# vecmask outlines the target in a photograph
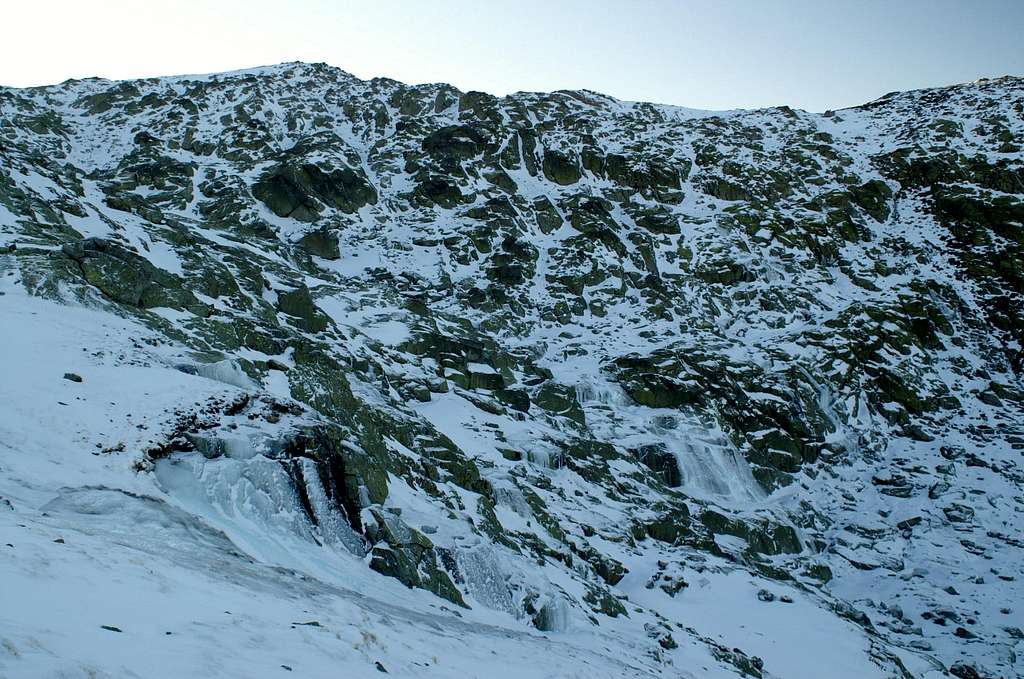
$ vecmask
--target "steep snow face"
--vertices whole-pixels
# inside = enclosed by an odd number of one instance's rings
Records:
[[[362,81],[325,65],[287,64],[231,73],[0,91],[0,404],[0,673],[15,676],[336,676],[338,672],[441,676],[1017,676],[1021,635],[1021,453],[1024,449],[1024,261],[1024,80],[1009,78],[891,95],[861,107],[818,115],[787,109],[707,112],[616,100],[587,91],[504,97],[382,80]]]

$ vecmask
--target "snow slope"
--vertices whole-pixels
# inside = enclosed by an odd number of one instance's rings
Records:
[[[283,64],[231,73],[116,82],[91,79],[0,95],[0,676],[501,676],[1007,677],[1020,675],[1022,459],[1024,448],[1024,199],[1024,82],[1014,77],[890,95],[861,107],[819,115],[787,109],[707,112],[616,100],[591,92],[522,93],[506,97],[354,77],[325,65]]]

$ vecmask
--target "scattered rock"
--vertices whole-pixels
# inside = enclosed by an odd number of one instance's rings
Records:
[[[979,672],[974,664],[962,662],[956,662],[949,669],[950,674],[961,679],[988,679],[988,678],[979,673]]]

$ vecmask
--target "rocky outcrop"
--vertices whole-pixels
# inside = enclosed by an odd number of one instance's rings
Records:
[[[119,244],[100,238],[89,238],[77,242],[67,243],[62,246],[62,253],[76,263],[84,280],[96,288],[113,301],[144,309],[162,307],[184,310],[203,316],[210,313],[209,308],[203,304],[186,288],[178,277],[153,265],[144,257]]]
[[[714,113],[615,101],[588,91],[494,96],[442,86],[359,80],[327,66],[292,64],[239,74],[126,83],[75,81],[53,88],[0,92],[0,208],[0,273],[33,294],[130,317],[153,333],[136,348],[172,345],[195,377],[218,380],[249,400],[174,413],[170,434],[138,463],[236,460],[237,430],[254,421],[275,435],[248,454],[288,481],[274,491],[312,545],[337,541],[374,571],[467,608],[489,607],[539,631],[610,629],[655,659],[699,643],[721,662],[757,677],[777,671],[739,649],[723,646],[676,616],[695,582],[723,582],[738,568],[752,581],[751,606],[788,606],[771,588],[784,586],[871,637],[874,661],[896,665],[886,649],[927,652],[949,666],[966,654],[1010,677],[1012,643],[995,602],[1020,595],[1012,531],[1024,434],[1022,238],[1021,80],[1009,79],[903,94],[823,116],[784,108]],[[964,622],[919,624],[940,600]],[[905,615],[883,608],[876,591],[899,591]],[[82,368],[83,382],[59,381],[67,389],[96,385]],[[625,593],[639,581],[651,597]]]
[[[268,172],[252,187],[253,195],[279,217],[290,217],[300,221],[313,222],[319,218],[324,206],[336,209],[344,213],[354,213],[364,206],[377,202],[377,192],[362,174],[348,167],[326,171],[311,163],[287,163]]]

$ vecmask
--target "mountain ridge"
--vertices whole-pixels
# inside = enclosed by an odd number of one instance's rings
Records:
[[[260,71],[0,90],[0,305],[16,330],[5,336],[7,414],[0,416],[5,533],[36,552],[5,562],[5,577],[37,593],[29,565],[61,559],[46,534],[73,530],[82,542],[81,576],[63,575],[62,586],[100,576],[89,563],[111,543],[125,547],[119,568],[144,558],[216,601],[235,591],[211,574],[220,569],[277,601],[298,600],[302,614],[339,630],[362,618],[364,635],[387,636],[390,648],[351,640],[335,645],[288,641],[283,628],[257,651],[242,635],[230,638],[261,662],[248,675],[270,675],[273,657],[301,647],[307,676],[327,676],[331,662],[366,672],[369,647],[390,672],[415,677],[425,663],[444,676],[483,671],[488,659],[445,645],[443,663],[426,652],[463,615],[488,630],[473,638],[485,646],[511,634],[523,655],[555,638],[568,656],[557,665],[564,676],[822,676],[837,667],[819,648],[837,645],[849,676],[1012,676],[1021,615],[1006,603],[1020,598],[1020,451],[1024,449],[1024,264],[1022,260],[1024,81],[1014,78],[908,92],[824,115],[778,108],[709,112],[561,93],[490,94],[356,77],[321,65],[283,64]],[[108,659],[68,643],[77,628],[45,633],[50,622],[35,620],[28,633],[5,625],[0,670],[117,672],[109,658],[128,651],[118,638],[96,640]],[[124,588],[99,588],[98,612],[134,595],[162,607],[167,599],[140,578]],[[254,628],[284,624],[281,606],[237,602]],[[168,661],[178,672],[213,671],[200,634],[188,656]],[[274,569],[288,569],[331,595],[295,594]],[[195,555],[193,566],[151,541],[150,530]],[[541,676],[554,654],[539,649],[528,672]],[[375,615],[377,604],[402,611],[400,625]],[[47,655],[30,651],[33,635],[46,638]],[[161,622],[118,610],[141,628]],[[101,625],[81,611],[66,624]]]
[[[279,63],[260,65],[232,70],[203,73],[189,73],[133,78],[108,78],[101,76],[88,76],[80,78],[71,78],[58,83],[27,86],[11,86],[0,84],[0,89],[11,90],[41,90],[64,87],[78,83],[98,83],[117,84],[158,80],[198,80],[216,78],[265,75],[269,71],[293,69],[297,67],[313,68],[335,72],[364,83],[381,82],[408,88],[455,87],[445,82],[426,82],[413,85],[387,76],[379,76],[363,79],[340,67],[324,62],[285,61]],[[622,99],[609,94],[583,87],[576,89],[559,89],[548,92],[528,90],[519,90],[503,95],[496,95],[485,91],[455,89],[462,93],[477,92],[501,99],[523,95],[566,94],[586,94],[608,99],[623,104],[646,104],[701,113],[722,114],[732,112],[762,111],[779,108],[793,108],[786,104],[754,108],[704,109],[662,102]],[[985,84],[1006,84],[1024,80],[1024,76],[1005,74],[998,76],[987,76],[968,81],[887,92],[874,99],[860,104],[817,112],[799,108],[793,109],[817,115],[829,112],[857,109],[877,103],[894,96],[948,90]]]

